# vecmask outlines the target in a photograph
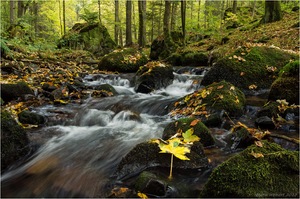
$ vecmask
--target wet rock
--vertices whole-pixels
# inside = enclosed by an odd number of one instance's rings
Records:
[[[259,47],[254,47],[249,52],[245,49],[241,48],[231,55],[218,60],[214,65],[203,78],[201,85],[206,86],[214,82],[218,82],[224,80],[243,90],[251,90],[251,85],[257,86],[257,89],[268,89],[271,85],[277,76],[277,71],[281,69],[291,59],[298,59],[295,55],[285,52],[275,48]]]
[[[136,175],[145,170],[149,168],[155,168],[159,169],[159,167],[169,168],[170,164],[171,154],[160,153],[159,154],[160,150],[157,144],[155,143],[144,142],[137,145],[122,159],[118,166],[117,170],[115,174],[117,178],[121,180],[129,178]],[[185,170],[194,169],[202,169],[208,167],[208,162],[207,158],[204,153],[202,144],[200,142],[196,142],[191,148],[191,153],[185,155],[191,160],[187,161],[181,160],[175,157],[173,164],[173,169],[187,169]]]
[[[196,125],[192,126],[191,125],[192,122],[195,121],[195,118],[182,118],[184,119],[180,119],[169,124],[165,127],[163,134],[162,139],[166,140],[173,136],[176,132],[180,131],[184,132],[191,128],[195,129],[193,134],[198,136],[200,139],[201,144],[205,147],[208,146],[214,145],[215,141],[210,131],[202,122],[198,121]]]
[[[263,141],[263,147],[252,145],[242,152],[226,161],[214,169],[199,198],[212,197],[223,198],[227,197],[234,198],[260,197],[264,198],[275,197],[299,197],[299,151],[292,151],[286,150],[276,144]]]
[[[108,53],[112,51],[116,46],[115,42],[112,40],[107,30],[107,28],[100,23],[76,23],[71,29],[70,31],[63,36],[60,40],[58,44],[58,48],[64,47],[68,47],[74,49],[83,49],[91,52],[97,55],[97,56],[101,56]]]
[[[136,72],[135,83],[135,91],[138,92],[145,93],[149,93],[155,90],[166,87],[172,83],[174,78],[173,69],[173,68],[160,63],[161,62],[149,62],[144,66],[140,67],[137,73]]]
[[[166,59],[167,62],[174,66],[207,66],[209,65],[209,61],[207,53],[201,52],[192,52],[188,51],[180,54],[178,53],[174,53]]]
[[[278,109],[278,105],[279,106],[281,105],[277,102],[272,101],[268,102],[257,112],[257,118],[266,116],[270,118],[275,117],[277,117],[277,113],[278,114],[280,113]]]
[[[225,137],[225,140],[227,144],[225,148],[225,150],[230,150],[243,149],[253,144],[255,140],[253,137],[247,129],[243,127],[238,127],[240,128],[235,128],[233,132]]]
[[[21,98],[25,96],[23,95],[29,94],[33,95],[34,94],[32,90],[30,88],[26,83],[22,81],[23,82],[19,82],[16,84],[1,84],[1,96],[3,100],[7,103],[13,100],[18,100],[16,99]]]
[[[279,73],[279,77],[275,80],[271,86],[271,89],[269,95],[268,100],[272,100],[275,101],[279,99],[284,99],[291,104],[299,104],[299,61],[293,61],[295,62],[291,62],[282,68]]]
[[[23,158],[30,152],[30,148],[28,147],[29,141],[25,131],[24,131],[22,127],[17,124],[17,123],[9,113],[5,111],[1,111],[1,170],[2,172],[10,166],[10,165]]]
[[[147,58],[145,54],[133,48],[124,48],[126,49],[116,50],[106,55],[102,58],[98,65],[98,69],[101,70],[113,71],[122,72],[134,72],[138,71],[139,67],[147,63]]]
[[[260,117],[255,120],[255,125],[260,128],[263,129],[274,129],[275,127],[275,125],[271,118],[270,118],[267,116],[262,116],[264,117]]]
[[[57,87],[49,84],[48,83],[44,83],[42,86],[42,89],[46,91],[51,92],[57,89]]]
[[[177,48],[177,43],[176,45],[173,41],[173,39],[165,40],[164,36],[159,36],[155,39],[154,39],[151,45],[150,58],[152,60],[164,59],[168,57],[173,53],[175,52]]]
[[[170,108],[172,116],[177,114],[187,116],[194,116],[202,118],[207,116],[210,112],[214,113],[220,111],[226,111],[229,115],[234,116],[239,116],[243,113],[243,109],[245,104],[245,97],[244,93],[230,83],[224,81],[220,81],[222,82],[214,83],[196,91],[195,92],[184,97],[176,101],[173,107]]]
[[[114,95],[117,95],[118,93],[114,88],[114,87],[109,84],[102,84],[100,85],[99,85],[95,87],[94,86],[94,90],[98,90],[100,91],[102,90],[107,92],[111,92],[113,96]]]
[[[33,112],[27,111],[22,111],[22,112],[18,114],[19,121],[24,124],[28,124],[37,125],[44,124],[45,122],[45,118],[41,115]]]

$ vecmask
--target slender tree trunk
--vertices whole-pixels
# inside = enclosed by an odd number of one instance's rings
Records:
[[[237,0],[233,0],[233,13],[236,14],[237,12]]]
[[[131,46],[132,44],[132,4],[131,0],[127,0],[126,3],[126,43],[125,45],[127,46]]]
[[[162,34],[161,33],[161,22],[162,10],[162,6],[163,2],[162,4],[163,1],[161,0],[161,2],[159,12],[158,26],[158,35]]]
[[[124,46],[123,41],[123,35],[122,28],[121,25],[119,29],[120,29],[119,34],[119,44],[122,48]]]
[[[62,9],[63,15],[63,33],[66,34],[66,19],[65,6],[65,0],[61,1],[63,2],[63,11]]]
[[[10,3],[10,24],[13,25],[14,23],[14,8],[15,10],[14,5],[15,2],[11,0]]]
[[[181,2],[181,17],[182,27],[183,41],[184,47],[185,45],[186,29],[186,2],[187,1],[183,0]]]
[[[253,1],[252,12],[252,19],[253,19],[255,14],[256,0]]]
[[[100,0],[98,0],[98,14],[99,22],[102,23],[101,20],[101,4]]]
[[[204,19],[204,28],[207,29],[208,27],[208,13],[209,15],[208,8],[208,1],[206,0],[205,3]]]
[[[146,1],[144,0],[140,0],[138,1],[139,19],[139,33],[138,42],[140,47],[145,47],[146,41],[146,23],[145,25],[146,19]]]
[[[18,2],[18,8],[17,17],[20,18],[23,16],[24,10],[23,12],[24,8],[24,4],[22,0],[21,2],[20,0]]]
[[[64,33],[63,32],[62,18],[61,15],[62,15],[61,10],[61,0],[58,0],[59,8],[59,17],[60,29],[61,35],[62,37]]]
[[[36,1],[34,1],[33,4],[34,21],[35,36],[36,37],[37,37],[39,32],[38,25],[38,8],[39,10],[38,6],[38,2]]]
[[[115,0],[115,19],[114,34],[114,39],[116,44],[118,45],[119,35],[119,30],[120,32],[119,27],[119,0]]]
[[[132,3],[132,8],[133,22],[133,26],[134,38],[136,42],[137,40],[137,33],[136,20],[135,9],[135,5],[133,1]]]
[[[200,18],[201,4],[201,0],[199,0],[198,5],[198,17],[197,15],[198,22],[197,25],[199,31],[200,28]]]
[[[163,19],[164,23],[163,27],[164,37],[165,43],[171,39],[170,34],[170,16],[171,6],[171,2],[167,0],[165,0],[165,5],[164,20]]]
[[[152,10],[151,17],[151,43],[152,43],[154,36],[154,3],[152,3],[152,5],[151,12]]]
[[[191,5],[191,9],[190,18],[192,22],[193,19],[193,7],[194,9],[193,1],[190,1]]]
[[[172,3],[172,7],[171,22],[171,31],[174,31],[176,26],[176,22],[177,10],[178,3],[175,1],[173,2]]]
[[[222,6],[220,16],[221,17],[220,22],[221,20],[220,25],[220,30],[222,30],[223,22],[224,18],[225,6],[225,0],[222,1]]]
[[[268,23],[278,21],[282,19],[282,15],[281,11],[280,2],[278,1],[271,1],[265,0],[265,13],[264,17],[261,22],[264,23]]]

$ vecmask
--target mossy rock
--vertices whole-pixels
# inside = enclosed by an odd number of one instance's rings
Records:
[[[259,47],[253,47],[249,52],[245,49],[241,48],[231,55],[227,56],[223,59],[219,59],[211,69],[204,77],[201,84],[205,86],[210,84],[214,82],[218,82],[224,80],[229,82],[240,89],[249,90],[251,85],[256,85],[258,89],[268,89],[271,85],[278,75],[278,71],[284,66],[292,59],[298,59],[297,55],[290,54],[281,50],[275,48]]]
[[[67,47],[73,49],[81,49],[89,51],[99,56],[101,56],[108,53],[112,51],[116,46],[115,42],[112,40],[108,32],[107,28],[100,23],[76,23],[69,32],[62,37],[59,42],[58,45],[59,48],[63,47]]]
[[[45,123],[45,119],[42,115],[28,111],[25,110],[18,114],[19,121],[24,124],[29,124],[38,125],[43,124]]]
[[[19,97],[23,97],[27,94],[31,94],[31,95],[35,94],[33,92],[27,84],[23,81],[22,81],[15,84],[1,84],[1,96],[3,100],[7,103],[11,101],[11,100],[15,100],[19,98]]]
[[[166,40],[164,37],[165,36],[159,36],[155,39],[154,39],[151,45],[150,55],[150,59],[153,60],[165,59],[175,52],[178,46],[173,40],[170,36],[170,38]]]
[[[24,131],[22,127],[17,124],[17,123],[9,113],[5,111],[1,111],[1,170],[7,169],[10,165],[24,157],[30,152],[30,148],[28,147],[29,141],[25,131]]]
[[[261,197],[261,198],[278,197],[299,197],[299,151],[292,151],[286,150],[274,143],[270,143],[266,141],[262,141],[263,147],[259,147],[255,145],[249,147],[239,154],[229,159],[214,169],[208,181],[205,185],[200,197],[216,197],[223,198],[227,197],[234,198]],[[255,158],[254,156],[264,156]]]
[[[100,90],[98,91],[102,90],[108,92],[110,92],[113,96],[118,95],[118,93],[112,85],[108,84],[102,84],[100,85],[99,85],[95,87],[94,86],[94,90]]]
[[[255,140],[248,130],[244,127],[238,127],[240,128],[235,128],[233,132],[229,134],[225,137],[225,140],[227,144],[225,150],[230,150],[243,149],[253,144]]]
[[[210,131],[202,122],[198,121],[196,125],[192,126],[191,127],[191,123],[196,119],[194,118],[182,118],[167,125],[164,130],[163,134],[162,139],[166,140],[173,136],[174,135],[180,130],[182,130],[182,132],[184,132],[191,128],[195,129],[193,134],[198,136],[200,139],[200,141],[204,147],[214,145],[215,143],[215,141]]]
[[[275,101],[278,99],[284,99],[291,104],[299,104],[299,61],[297,60],[298,61],[291,62],[286,65],[281,69],[279,73],[279,77],[275,80],[271,86],[271,89],[269,95],[268,100],[271,100]]]
[[[199,52],[187,52],[180,54],[178,53],[174,53],[169,57],[165,60],[168,62],[172,65],[175,66],[208,66],[208,57],[207,53]]]
[[[149,93],[155,90],[166,87],[171,84],[172,84],[174,78],[173,69],[172,67],[163,65],[159,62],[150,62],[145,65],[140,67],[135,76],[135,91],[138,92],[145,93]]]
[[[115,174],[119,180],[139,173],[146,169],[152,168],[152,169],[156,168],[159,169],[159,167],[168,168],[170,167],[171,154],[159,153],[160,149],[156,143],[145,142],[137,145],[122,159],[118,166],[117,170]],[[202,144],[199,142],[195,142],[191,148],[191,152],[185,155],[191,160],[185,161],[181,160],[175,157],[174,156],[173,168],[174,170],[179,169],[203,169],[208,167],[208,161],[206,156],[205,156]]]
[[[215,111],[220,111],[225,110],[229,115],[234,116],[239,116],[243,113],[243,109],[246,101],[244,93],[230,83],[224,81],[220,81],[222,82],[214,83],[196,91],[194,93],[187,95],[181,99],[177,100],[172,108],[172,114],[179,114],[187,116],[192,116],[190,115],[199,116],[206,116]]]
[[[278,114],[280,113],[278,109],[278,107],[280,104],[278,102],[271,101],[267,102],[258,112],[257,115],[258,119],[260,117],[266,116],[270,118],[275,117],[277,117],[277,113]]]
[[[133,48],[126,48],[121,50],[117,50],[106,55],[102,58],[98,65],[98,69],[101,70],[113,71],[122,72],[137,72],[140,66],[142,66],[147,63],[147,58],[145,54]]]

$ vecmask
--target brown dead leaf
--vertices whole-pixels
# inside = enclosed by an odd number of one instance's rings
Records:
[[[240,75],[240,76],[244,76],[245,74],[245,72],[241,72]]]
[[[221,89],[225,86],[223,85],[221,85],[217,87],[217,89]]]
[[[261,147],[263,147],[263,143],[260,141],[256,141],[254,142],[256,146]]]
[[[252,151],[250,154],[251,155],[256,158],[261,158],[265,156],[261,153],[256,153]]]
[[[191,128],[192,127],[194,126],[197,125],[200,120],[196,119],[194,120],[190,123]]]

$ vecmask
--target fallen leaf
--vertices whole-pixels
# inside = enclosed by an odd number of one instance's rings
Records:
[[[195,129],[191,128],[189,129],[184,133],[182,135],[184,139],[184,142],[189,143],[196,142],[194,141],[199,141],[200,139],[198,136],[194,135],[193,136],[194,130]]]
[[[224,85],[221,85],[216,88],[219,89],[220,89],[224,87]]]
[[[197,125],[200,120],[196,119],[194,120],[190,123],[191,128],[192,127],[194,126]]]
[[[245,74],[245,72],[241,72],[240,75],[240,76],[244,76]]]
[[[137,193],[138,197],[145,199],[147,199],[148,198],[146,194],[139,192]]]
[[[259,147],[263,147],[263,145],[261,141],[255,141],[255,145]]]
[[[250,154],[251,155],[256,158],[261,158],[265,156],[261,153],[256,153],[252,151]]]
[[[230,90],[235,90],[235,88],[236,87],[232,86],[231,85]]]

